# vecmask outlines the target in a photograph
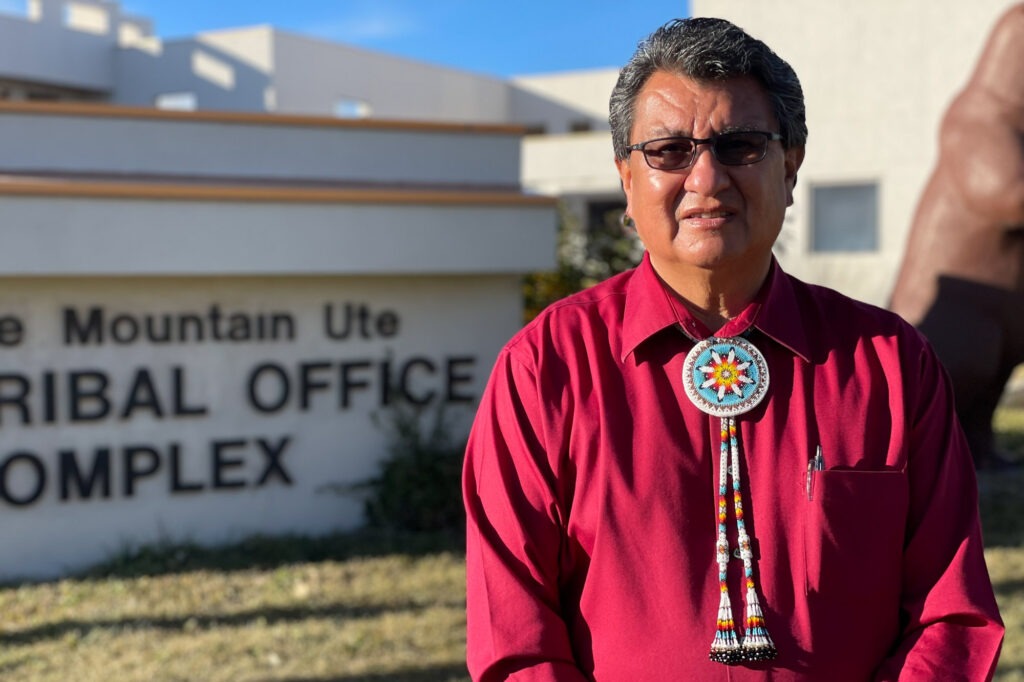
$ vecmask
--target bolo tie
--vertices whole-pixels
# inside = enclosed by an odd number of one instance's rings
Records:
[[[720,598],[716,628],[709,655],[712,661],[733,665],[745,662],[770,660],[776,656],[775,646],[766,628],[758,596],[758,587],[753,568],[753,556],[750,539],[745,526],[740,480],[739,447],[736,418],[757,406],[766,394],[769,382],[767,365],[761,352],[747,340],[740,337],[721,338],[711,337],[697,343],[685,357],[682,379],[686,394],[699,410],[720,420],[719,477],[718,481],[716,558],[718,563]],[[745,614],[742,638],[738,635],[734,620],[727,578],[727,567],[730,555],[727,537],[727,480],[730,475],[739,553],[744,565],[745,601]]]

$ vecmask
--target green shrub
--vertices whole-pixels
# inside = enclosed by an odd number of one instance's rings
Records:
[[[421,407],[399,404],[392,407],[378,423],[387,430],[390,440],[387,458],[381,462],[378,475],[357,486],[367,496],[364,502],[366,519],[370,526],[402,531],[463,531],[464,515],[460,483],[465,441],[453,438],[443,409],[428,411]]]
[[[529,322],[546,306],[571,294],[578,292],[637,265],[643,256],[643,247],[635,231],[620,224],[622,208],[606,211],[596,225],[584,226],[579,218],[560,205],[556,267],[554,271],[533,273],[526,276],[523,281],[524,321]]]

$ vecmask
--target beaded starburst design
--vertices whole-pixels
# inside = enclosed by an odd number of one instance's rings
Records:
[[[741,399],[743,396],[743,384],[754,384],[753,379],[746,375],[746,371],[750,366],[750,361],[737,362],[735,347],[730,347],[727,357],[723,359],[714,349],[710,350],[711,363],[697,368],[701,372],[709,377],[701,384],[700,389],[715,387],[719,403],[723,400],[728,390]]]

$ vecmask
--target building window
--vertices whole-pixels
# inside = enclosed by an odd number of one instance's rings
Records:
[[[164,93],[156,96],[155,101],[155,107],[159,109],[178,111],[193,111],[197,110],[197,95],[193,92],[173,92],[171,93]]]
[[[534,123],[525,125],[524,134],[527,135],[542,135],[546,133],[546,125],[543,123]]]
[[[569,127],[572,133],[588,132],[592,130],[592,125],[590,121],[585,119],[578,119],[570,122]]]
[[[812,187],[812,223],[811,250],[815,252],[869,252],[878,250],[878,191],[876,183],[818,186]]]
[[[355,119],[368,118],[372,112],[372,108],[369,102],[354,98],[345,97],[337,99],[333,108],[333,116],[340,118]]]

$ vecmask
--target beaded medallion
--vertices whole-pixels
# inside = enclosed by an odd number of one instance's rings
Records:
[[[684,388],[691,401],[705,413],[719,417],[732,417],[746,412],[757,406],[766,394],[769,382],[768,370],[763,355],[751,344],[743,338],[721,338],[711,337],[699,343],[689,352],[684,362],[683,377]]]
[[[739,446],[735,416],[745,413],[757,406],[766,394],[769,382],[767,366],[761,353],[745,339],[711,337],[695,345],[685,358],[682,378],[686,394],[698,409],[721,420],[717,519],[716,561],[719,569],[719,587],[721,595],[715,633],[709,656],[713,661],[729,664],[773,659],[777,652],[764,624],[763,613],[758,600],[750,539],[745,526],[740,481]],[[737,636],[727,581],[727,567],[730,555],[727,537],[727,478],[731,474],[739,554],[744,564],[745,601],[746,609],[743,638]]]

